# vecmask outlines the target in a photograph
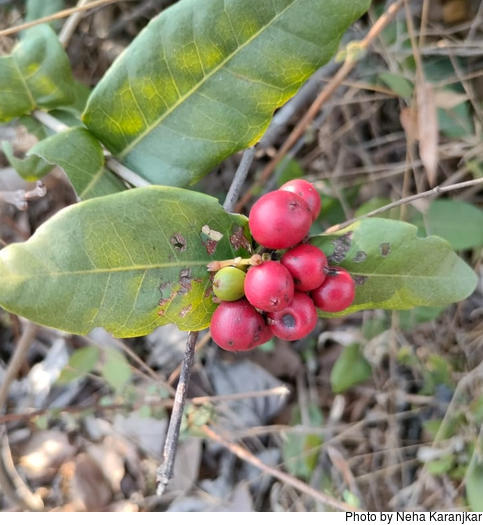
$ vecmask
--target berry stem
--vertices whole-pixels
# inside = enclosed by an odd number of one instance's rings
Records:
[[[271,260],[271,254],[265,253],[263,254],[255,254],[248,258],[237,257],[233,259],[230,259],[222,261],[214,261],[210,262],[207,266],[208,271],[212,272],[216,272],[222,268],[230,266],[236,267],[253,266],[257,266],[267,261]]]

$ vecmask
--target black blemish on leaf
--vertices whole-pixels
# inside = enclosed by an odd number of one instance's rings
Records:
[[[245,236],[242,227],[239,226],[234,229],[232,234],[230,237],[230,242],[235,251],[241,248],[243,248],[249,251],[250,249],[250,244],[248,240]]]
[[[353,262],[358,263],[365,261],[367,257],[367,253],[362,250],[357,252],[353,259]]]
[[[368,277],[367,276],[357,275],[353,275],[353,279],[356,285],[362,285],[366,282]]]
[[[391,250],[391,246],[390,243],[386,242],[382,243],[381,243],[379,247],[382,256],[386,256],[390,254]]]
[[[179,278],[180,289],[178,290],[178,294],[183,294],[188,293],[191,289],[192,274],[190,269],[189,268],[185,268],[180,271]]]
[[[338,264],[344,260],[351,246],[351,241],[353,232],[349,232],[341,236],[332,241],[334,247],[334,251],[328,259],[331,264]]]
[[[185,251],[187,247],[187,243],[186,240],[181,233],[174,233],[170,239],[170,242],[173,247],[181,252]]]

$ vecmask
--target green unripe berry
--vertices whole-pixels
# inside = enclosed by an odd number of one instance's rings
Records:
[[[215,295],[223,301],[235,301],[242,298],[244,295],[244,284],[246,273],[239,269],[234,267],[224,267],[215,274],[213,282],[213,290]]]

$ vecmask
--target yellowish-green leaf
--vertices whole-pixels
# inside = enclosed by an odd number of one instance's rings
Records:
[[[210,261],[246,256],[249,237],[246,217],[226,213],[214,198],[191,191],[167,187],[151,186],[88,200],[66,208],[42,225],[27,242],[12,244],[0,251],[0,304],[6,309],[39,323],[73,333],[84,334],[100,325],[120,338],[145,335],[161,324],[174,323],[182,330],[199,330],[207,327],[216,306],[211,297],[211,282],[206,266]],[[224,235],[219,242],[208,239],[201,230],[205,226]]]
[[[31,112],[37,108],[49,109],[69,104],[74,100],[73,87],[74,83],[68,58],[55,33],[48,25],[42,24],[28,30],[10,56],[0,57],[0,123]]]
[[[359,221],[336,233],[312,237],[311,242],[321,248],[329,256],[330,264],[343,266],[350,271],[356,282],[356,297],[351,307],[337,315],[343,315],[363,309],[408,309],[418,306],[442,306],[465,299],[474,291],[477,283],[476,274],[463,260],[456,255],[447,241],[439,237],[417,238],[417,227],[404,222],[386,219],[372,218]]]
[[[104,166],[105,161],[101,144],[84,128],[77,127],[54,135],[43,140],[35,145],[29,152],[30,160],[41,160],[51,164],[55,164],[61,167],[69,178],[79,198],[84,200],[122,191],[126,188],[121,181]]]
[[[83,117],[87,126],[109,149],[132,169],[154,183],[182,186],[196,181],[229,155],[256,142],[265,130],[275,109],[292,97],[304,81],[334,54],[343,33],[369,6],[370,0],[203,0],[201,8],[199,0],[181,0],[153,20],[116,61],[92,93]]]

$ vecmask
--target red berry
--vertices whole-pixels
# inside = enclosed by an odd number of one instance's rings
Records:
[[[280,190],[292,192],[298,195],[304,199],[308,205],[312,215],[312,220],[315,221],[320,213],[321,205],[321,201],[319,193],[313,185],[304,179],[294,179],[281,186]]]
[[[315,306],[312,300],[307,294],[300,292],[295,292],[294,298],[291,304],[281,311],[268,314],[269,323],[273,334],[281,339],[292,341],[303,338],[307,335],[315,328],[317,320],[317,314]]]
[[[246,298],[254,307],[267,312],[273,312],[281,310],[290,304],[294,295],[294,285],[293,280],[288,270],[278,262],[272,261],[268,261],[256,266],[252,266],[248,271],[245,280],[244,288]]]
[[[312,221],[312,216],[309,207],[303,199],[294,193],[286,191],[275,191],[264,194],[253,206],[249,215],[249,225],[253,238],[260,244],[268,248],[275,249],[288,248],[297,244],[308,234]]]
[[[250,350],[257,346],[266,342],[271,338],[271,332],[264,319],[246,299],[239,299],[241,300],[230,302],[222,302],[217,308],[211,320],[210,328],[212,337],[215,343],[222,348],[229,351],[239,351]]]
[[[319,287],[324,281],[326,277],[325,269],[327,265],[327,259],[324,253],[318,248],[312,245],[306,244],[301,244],[287,251],[282,257],[281,262],[289,271],[294,279],[295,289],[301,291],[309,291]]]
[[[355,296],[355,283],[350,274],[345,269],[337,267],[333,267],[329,269],[328,274],[323,284],[318,288],[312,291],[311,295],[316,306],[322,310],[328,312],[337,312],[347,309],[352,303]]]

